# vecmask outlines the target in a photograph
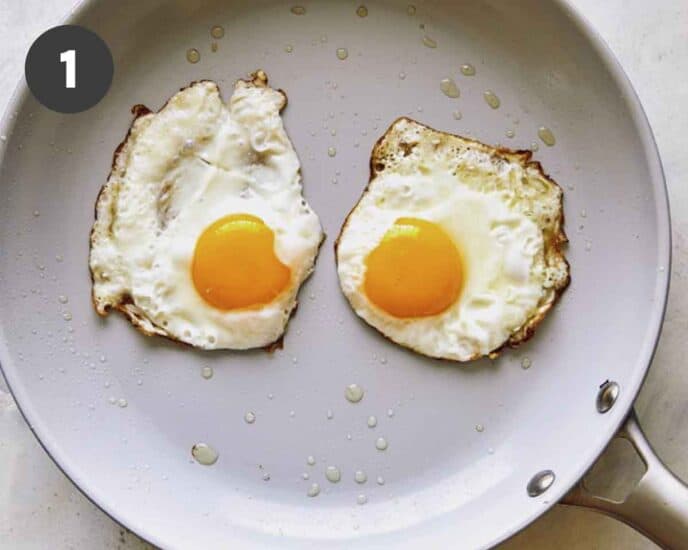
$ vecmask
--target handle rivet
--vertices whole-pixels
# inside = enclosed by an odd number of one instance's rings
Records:
[[[544,470],[535,474],[529,482],[527,486],[527,492],[530,497],[535,497],[539,496],[549,489],[554,482],[556,477],[554,472],[551,470]]]
[[[596,406],[599,413],[604,414],[612,408],[618,398],[620,391],[620,386],[614,381],[607,380],[600,386],[596,401]]]

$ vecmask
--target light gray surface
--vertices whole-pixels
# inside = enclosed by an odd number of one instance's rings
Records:
[[[685,69],[685,34],[681,36],[678,29],[685,31],[686,14],[678,12],[678,3],[664,2],[647,14],[639,2],[636,10],[614,3],[597,6],[590,2],[579,2],[584,10],[611,43],[632,78],[647,109],[662,151],[673,204],[676,248],[681,246],[681,238],[685,233],[687,215],[679,207],[686,204],[686,191],[671,183],[681,181],[682,168],[686,168],[678,131],[685,126],[686,116],[681,103],[687,92],[676,87],[686,84],[675,76]],[[650,437],[666,460],[681,475],[686,476],[686,461],[681,455],[686,443],[685,416],[681,395],[688,384],[679,361],[685,350],[680,347],[682,329],[678,313],[685,297],[685,287],[681,289],[681,277],[685,259],[678,251],[675,261],[674,283],[665,333],[655,364],[639,402],[640,417]],[[563,540],[588,547],[598,544],[603,547],[640,540],[625,529],[610,525],[609,520],[592,519],[589,514],[556,511],[520,536],[523,544],[533,542],[524,540],[537,534],[544,543]],[[13,498],[14,506],[2,508],[17,516],[2,518],[0,537],[8,536],[13,544],[23,538],[19,533],[30,531],[38,537],[34,521],[22,519],[22,506]],[[20,459],[15,443],[5,444],[10,450],[8,459],[31,472],[34,468],[30,462]],[[22,46],[11,60],[13,64],[2,65],[2,70],[16,73],[23,59]],[[39,503],[26,501],[24,510],[29,516],[46,505],[47,498]],[[64,505],[56,504],[51,510],[40,514],[46,523],[54,519],[54,507],[67,514]],[[10,440],[28,443],[31,439],[20,434],[9,420],[7,426],[16,435]],[[21,7],[27,10],[27,19],[38,29],[36,13],[29,8],[30,2]],[[655,40],[642,43],[643,32],[656,34]],[[5,427],[5,418],[17,414],[3,409],[3,431]],[[10,27],[16,27],[9,17],[0,17],[0,22],[10,21]],[[33,485],[35,481],[28,479],[24,484]],[[15,14],[14,8],[2,7]],[[562,539],[566,533],[570,534],[570,539]],[[10,481],[17,485],[17,476]],[[1,494],[15,494],[12,490]],[[82,530],[78,536],[85,536]]]

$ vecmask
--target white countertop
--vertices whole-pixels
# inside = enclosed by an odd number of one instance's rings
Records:
[[[663,162],[671,201],[674,245],[674,254],[670,298],[664,329],[656,357],[636,405],[641,424],[659,455],[677,475],[688,480],[688,373],[684,360],[688,352],[688,182],[688,155],[684,141],[688,120],[688,5],[687,0],[657,0],[650,4],[643,0],[572,0],[611,46],[637,90],[656,136]],[[149,546],[111,520],[84,497],[60,472],[33,437],[0,379],[0,548],[24,549],[49,547],[54,549],[85,548],[140,549]],[[509,549],[543,549],[558,546],[570,549],[611,548],[638,549],[656,548],[652,544],[623,524],[594,513],[556,506],[552,511],[505,545]],[[41,32],[58,23],[76,0],[0,0],[0,113],[22,74],[25,54],[29,45]]]

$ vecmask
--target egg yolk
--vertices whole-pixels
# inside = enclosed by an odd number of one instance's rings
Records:
[[[225,310],[248,309],[258,307],[272,301],[288,286],[291,275],[290,268],[282,263],[274,253],[274,233],[260,218],[247,214],[233,214],[218,220],[205,229],[197,241],[192,264],[192,278],[196,289],[206,302],[219,309]]]
[[[365,261],[366,266],[364,290],[369,300],[386,312],[398,318],[423,317],[441,313],[454,303],[459,296],[462,284],[462,271],[461,258],[455,245],[446,232],[436,224],[419,219],[406,217],[397,219],[392,227],[386,232],[378,246],[369,253]]]

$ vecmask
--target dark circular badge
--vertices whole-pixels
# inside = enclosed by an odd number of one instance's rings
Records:
[[[47,108],[62,113],[77,113],[93,107],[105,96],[112,82],[114,67],[112,55],[106,43],[95,33],[83,27],[72,25],[65,25],[52,28],[41,35],[30,47],[25,63],[25,75],[28,86],[36,99]]]

